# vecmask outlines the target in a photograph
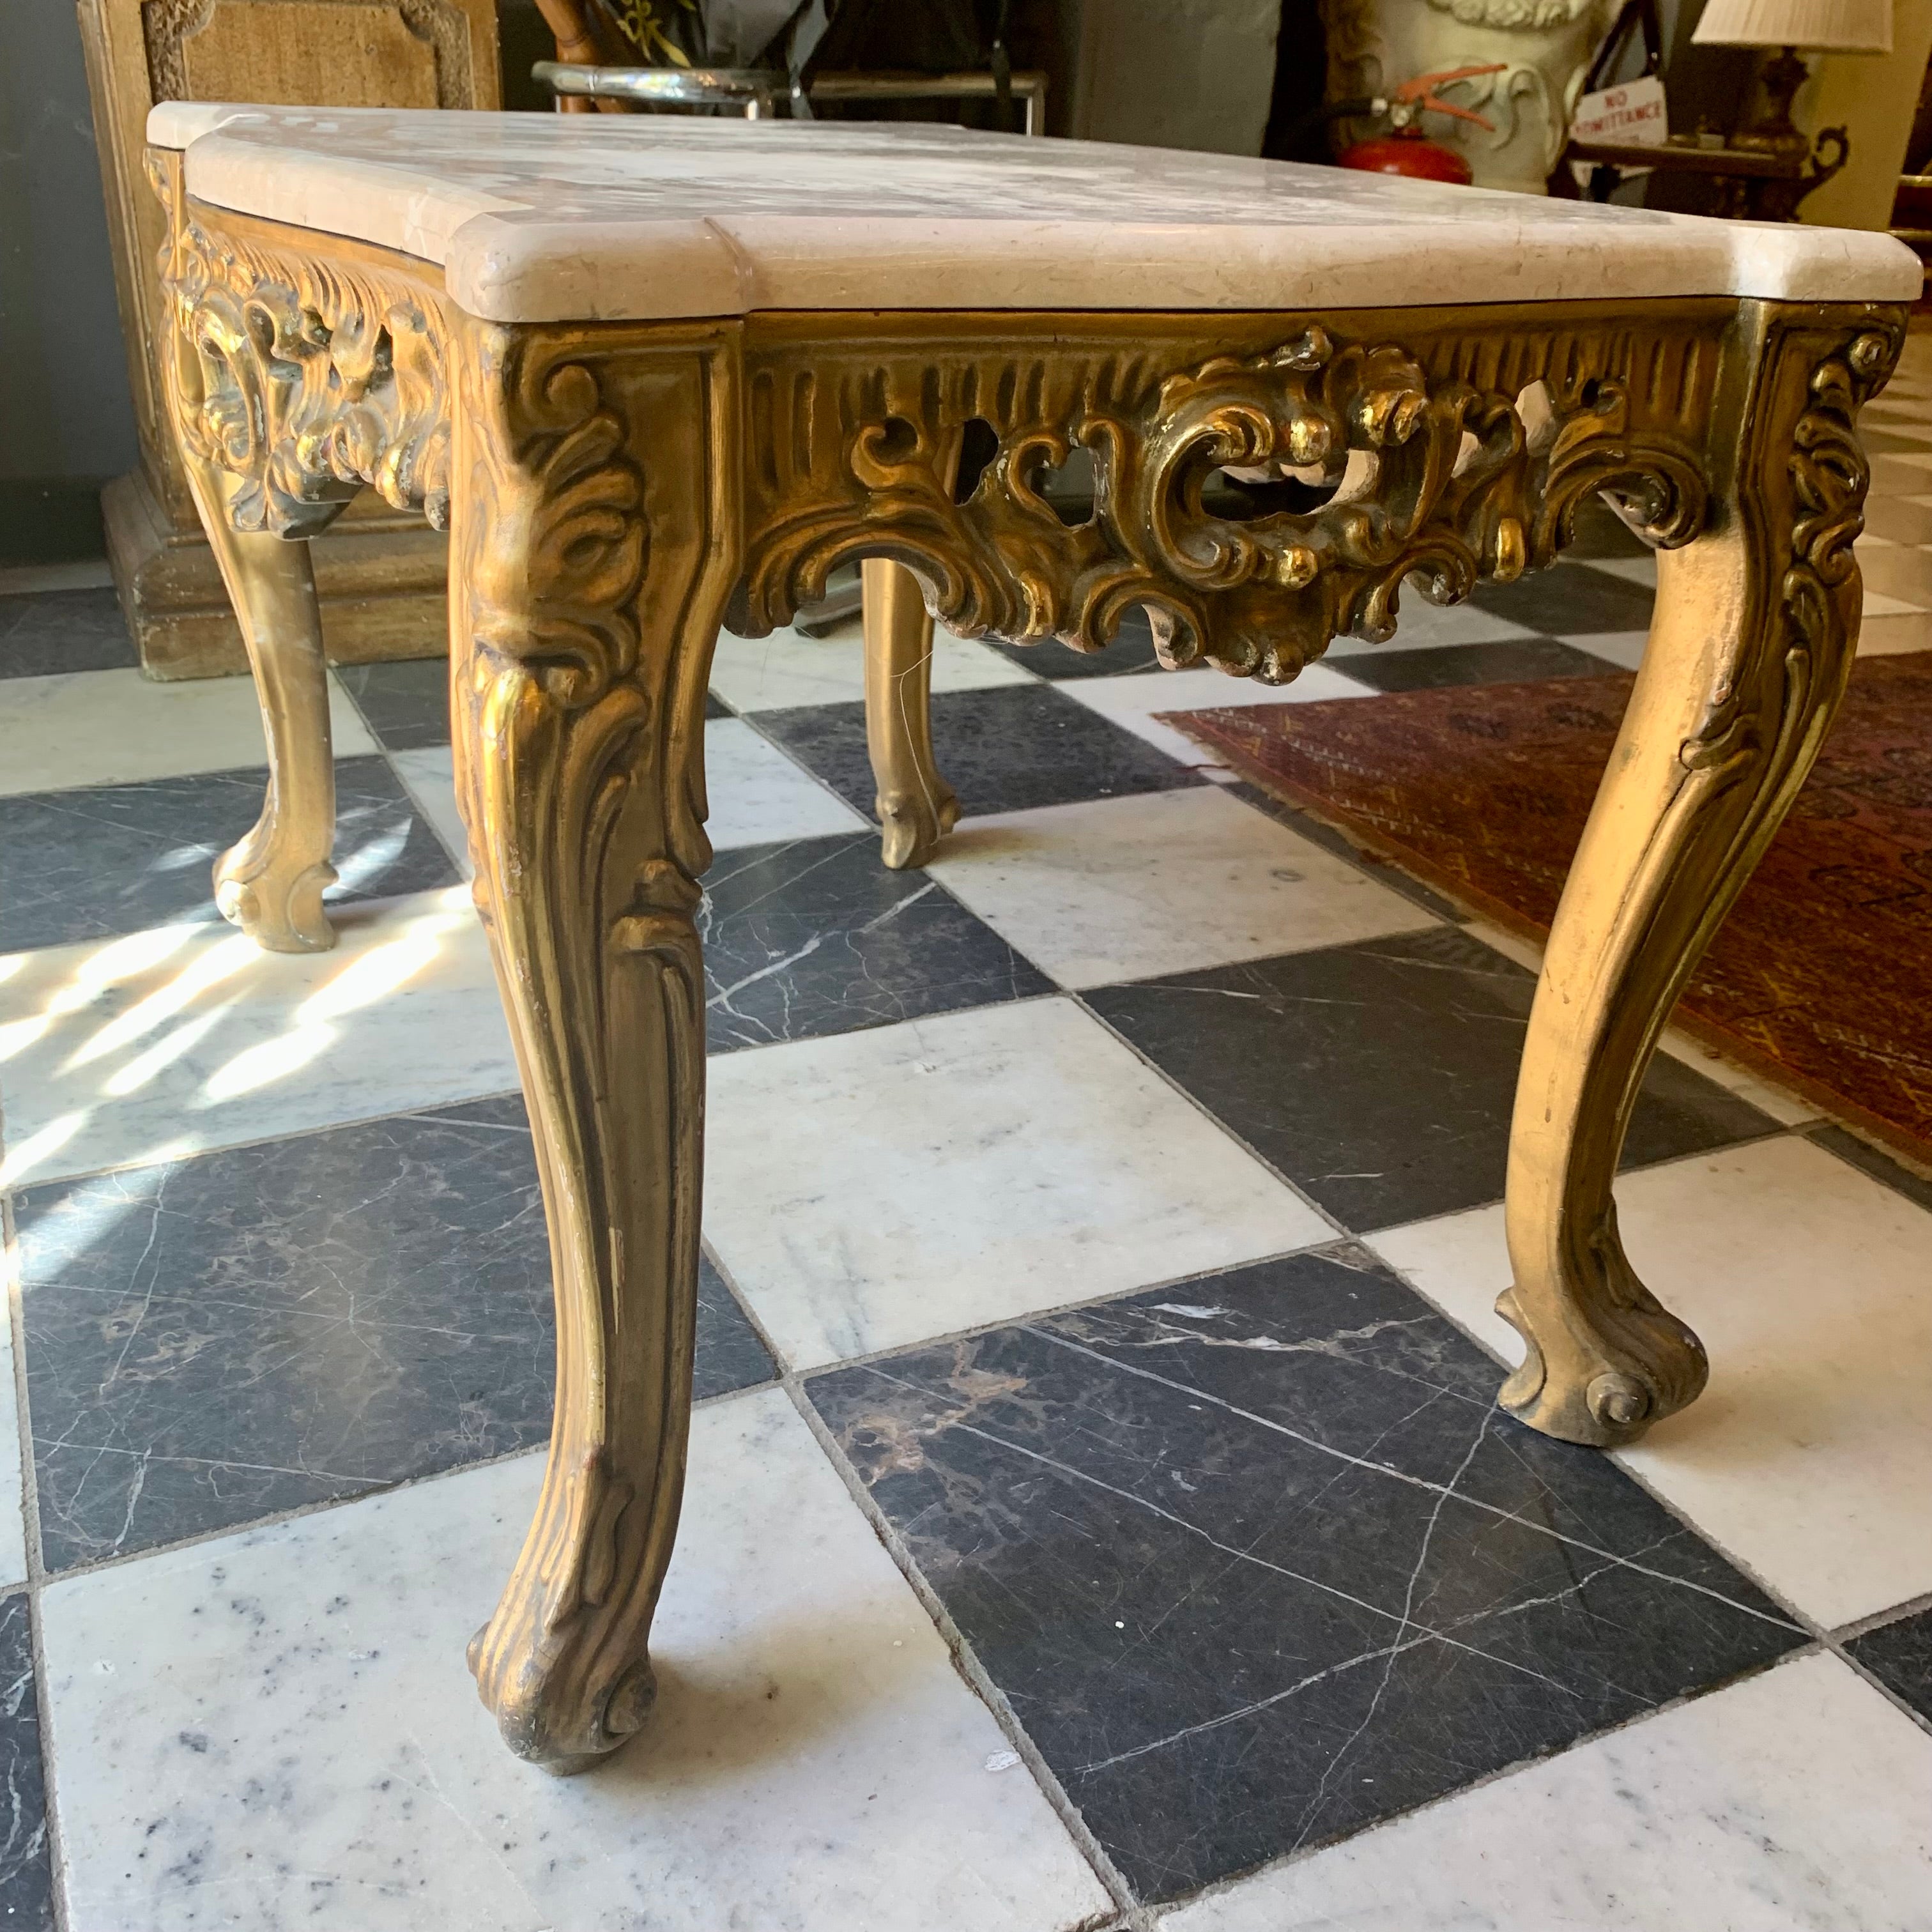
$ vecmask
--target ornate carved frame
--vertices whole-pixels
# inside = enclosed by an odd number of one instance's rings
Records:
[[[364,485],[449,524],[453,543],[452,700],[459,793],[534,1127],[550,1217],[560,1344],[556,1424],[545,1491],[521,1558],[471,1662],[513,1749],[557,1770],[590,1763],[640,1725],[651,1696],[647,1631],[675,1530],[690,1391],[704,1066],[698,882],[708,862],[700,748],[708,657],[722,617],[753,633],[780,623],[848,556],[897,560],[956,629],[1096,646],[1133,602],[1153,611],[1164,659],[1285,680],[1342,632],[1388,636],[1404,583],[1447,601],[1552,559],[1587,492],[1614,490],[1663,548],[1652,640],[1552,934],[1520,1074],[1507,1199],[1514,1284],[1498,1304],[1528,1346],[1501,1399],[1527,1424],[1578,1442],[1617,1444],[1694,1399],[1706,1375],[1701,1346],[1637,1280],[1619,1245],[1610,1185],[1639,1083],[1677,992],[1804,780],[1849,674],[1861,596],[1852,553],[1868,476],[1853,423],[1896,359],[1904,321],[1897,308],[1714,300],[1293,315],[774,315],[712,322],[499,328],[453,310],[422,264],[193,206],[163,158],[172,221],[163,268],[176,333],[170,397],[188,467],[251,641],[274,759],[262,822],[217,868],[224,909],[268,946],[325,945],[328,842],[316,816],[328,752],[304,537]],[[1094,458],[1094,515],[1070,527],[1040,488],[1076,442]],[[945,811],[920,716],[896,752],[936,834]]]

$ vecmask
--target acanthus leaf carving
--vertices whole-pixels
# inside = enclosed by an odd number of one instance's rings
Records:
[[[213,234],[182,211],[160,255],[163,290],[175,321],[177,427],[190,452],[239,479],[229,508],[236,529],[299,537],[318,532],[365,486],[398,508],[419,508],[436,529],[448,524],[450,430],[445,319],[429,290],[362,268],[312,259],[285,261],[242,239]],[[158,190],[169,198],[179,191],[168,175],[150,170]]]
[[[776,436],[762,523],[754,515],[734,621],[759,634],[820,593],[831,569],[848,556],[883,550],[920,573],[934,612],[961,632],[1100,649],[1133,604],[1147,610],[1163,658],[1285,682],[1346,632],[1378,640],[1390,634],[1406,582],[1438,602],[1460,602],[1484,577],[1504,581],[1555,559],[1586,494],[1610,489],[1626,496],[1654,542],[1676,546],[1702,528],[1706,492],[1691,425],[1715,362],[1679,341],[1642,344],[1608,328],[1580,340],[1532,337],[1476,378],[1483,352],[1434,335],[1415,346],[1314,323],[1256,355],[1222,354],[1163,370],[1153,355],[1111,345],[1054,364],[1057,381],[998,344],[917,367],[773,368],[763,374],[769,410],[790,432]],[[1040,479],[1079,448],[1093,462],[1093,514],[1070,525],[1040,492]],[[989,424],[998,445],[962,502],[943,482],[969,418]],[[1532,435],[1522,401],[1532,379],[1556,392],[1550,419]]]

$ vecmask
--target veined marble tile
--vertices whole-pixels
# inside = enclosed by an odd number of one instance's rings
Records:
[[[1308,667],[1288,686],[1262,685],[1251,678],[1234,678],[1209,667],[1125,676],[1066,680],[1066,694],[1149,742],[1184,764],[1220,770],[1223,764],[1216,754],[1171,724],[1161,722],[1154,713],[1371,696],[1369,688],[1338,670],[1318,663]]]
[[[164,926],[101,944],[86,943],[0,958],[0,1099],[7,1138],[0,1185],[16,1186],[109,1168],[174,1159],[200,1150],[506,1091],[519,1084],[483,934],[464,886],[334,909],[338,946],[323,955],[267,953],[226,925]]]
[[[253,680],[240,676],[154,683],[133,669],[110,669],[11,680],[0,713],[0,794],[14,794],[266,765],[265,743]],[[338,757],[379,750],[351,702],[330,682],[332,742]]]
[[[1456,650],[1430,649],[1406,652],[1393,644],[1377,654],[1348,660],[1348,674],[1370,687],[1372,693],[1526,682],[1552,678],[1601,676],[1606,665],[1556,635],[1470,645]],[[1552,611],[1548,619],[1551,629],[1603,631],[1609,626],[1587,618],[1566,622],[1566,614]]]
[[[549,1436],[554,1378],[550,1259],[534,1151],[520,1096],[509,1094],[429,1112],[389,1117],[24,1191],[14,1202],[42,1562],[50,1572],[131,1554],[534,1447]],[[716,1269],[700,1264],[694,1393],[700,1400],[772,1377],[773,1364]]]
[[[389,754],[389,762],[411,796],[435,831],[460,874],[466,879],[474,874],[468,851],[467,835],[458,808],[454,789],[452,750],[447,744]]]
[[[22,596],[83,590],[112,590],[112,571],[104,557],[62,562],[0,567],[0,596]]]
[[[542,1459],[521,1458],[52,1586],[46,1596],[47,1658],[70,1907],[76,1928],[337,1932],[715,1932],[728,1925],[808,1932],[1057,1932],[1104,1912],[1108,1900],[992,1718],[955,1672],[944,1643],[784,1396],[773,1390],[698,1413],[681,1534],[653,1634],[660,1694],[644,1732],[610,1763],[578,1778],[550,1779],[510,1756],[475,1694],[464,1650],[509,1572],[537,1494]]]
[[[868,829],[868,823],[748,725],[734,718],[708,720],[705,728],[706,776],[710,812],[706,828],[716,850]],[[452,752],[446,746],[392,754],[392,760],[410,790],[468,876],[467,838],[454,801]]]
[[[52,1932],[56,1925],[45,1802],[46,1790],[28,1596],[19,1591],[0,1600],[0,1788],[7,1796],[0,1814],[0,1920],[22,1932]]]
[[[744,1299],[793,1364],[812,1366],[1312,1244],[1331,1232],[1319,1216],[1072,1002],[1054,998],[1010,1005],[724,1057],[711,1063],[705,1186],[706,1234]]]
[[[1090,988],[1082,1000],[1203,1108],[1348,1229],[1393,1227],[1502,1198],[1518,1061],[1535,987],[1529,974],[1454,924],[1441,923],[1390,936]],[[1665,1056],[1648,1070],[1624,1152],[1629,1164],[1654,1162],[1756,1137],[1773,1129],[1762,1113]]]
[[[1354,656],[1389,650],[1408,650],[1526,639],[1540,634],[1528,626],[1494,614],[1472,602],[1436,606],[1412,584],[1400,592],[1395,638],[1380,644],[1351,636],[1337,636],[1328,646],[1324,658]]]
[[[1883,594],[1868,586],[1863,592],[1863,610],[1865,616],[1873,619],[1894,618],[1927,613],[1925,603],[1893,595]]]
[[[712,718],[704,727],[708,812],[706,829],[716,850],[871,829],[866,820],[741,718]]]
[[[1654,591],[1656,585],[1658,566],[1654,554],[1636,556],[1579,560],[1587,568],[1606,573]]]
[[[746,712],[861,700],[864,694],[864,646],[859,622],[856,620],[824,638],[807,638],[787,626],[758,640],[720,634],[710,677],[710,687],[736,711]],[[1030,675],[990,648],[934,627],[932,686],[937,692],[1030,682]]]
[[[1628,631],[1580,634],[1568,636],[1563,640],[1574,649],[1632,672],[1640,668],[1648,642],[1648,630],[1635,629]]]
[[[877,833],[868,828],[840,838],[802,839],[721,852],[706,874],[698,922],[706,976],[706,1049],[713,1054],[905,1021],[921,1016],[1051,993],[1054,984],[934,878],[916,869],[890,871],[882,862]]]
[[[10,680],[137,666],[139,658],[110,580],[70,587],[56,580],[36,583],[44,571],[58,573],[76,566],[36,566],[16,572],[0,570],[0,679]]]
[[[1932,1408],[1925,1402],[1924,1364],[1932,1358],[1932,1214],[1802,1138],[1780,1137],[1623,1175],[1617,1188],[1620,1227],[1635,1268],[1660,1299],[1698,1331],[1710,1353],[1711,1382],[1695,1404],[1658,1426],[1619,1459],[1659,1496],[1787,1601],[1826,1627],[1838,1627],[1932,1592],[1932,1501],[1924,1477],[1932,1454]],[[1509,1361],[1520,1359],[1521,1345],[1491,1306],[1510,1278],[1500,1204],[1375,1234],[1369,1243],[1454,1318]]]
[[[0,1591],[26,1580],[28,1574],[25,1551],[24,1487],[20,1450],[19,1410],[15,1384],[10,1318],[0,1323]],[[0,1268],[0,1285],[6,1280],[5,1270]],[[0,1304],[0,1316],[5,1313],[4,1304]]]
[[[1732,1932],[1900,1932],[1922,1924],[1932,1881],[1924,1795],[1932,1788],[1932,1740],[1836,1658],[1815,1654],[1629,1726],[1297,1862],[1260,1874],[1162,1919],[1162,1932],[1614,1932],[1692,1924]]]
[[[1089,986],[1415,930],[1438,922],[1359,871],[1217,788],[1199,788],[1060,806],[964,821],[926,869],[1064,987]],[[1096,684],[1070,686],[1083,700]]]
[[[1868,613],[1862,620],[1857,649],[1859,656],[1872,656],[1915,652],[1932,649],[1932,613],[1907,613],[1891,615],[1875,615]]]
[[[1660,1039],[1659,1049],[1761,1111],[1784,1126],[1800,1125],[1820,1118],[1818,1108],[1802,1098],[1744,1069],[1677,1028],[1668,1028]],[[1534,942],[1479,920],[1464,921],[1463,930],[1534,974],[1540,972],[1544,949]]]
[[[809,1399],[1096,1836],[1142,1900],[1174,1899],[1299,1848],[1320,1844],[1784,1655],[1806,1640],[1762,1594],[1602,1456],[1526,1431],[1496,1410],[1494,1364],[1419,1297],[1355,1248],[1340,1244],[904,1352],[812,1378]]]

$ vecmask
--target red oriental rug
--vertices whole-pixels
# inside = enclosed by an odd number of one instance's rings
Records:
[[[1677,1022],[1720,1051],[1926,1164],[1932,1164],[1932,652],[1868,658],[1856,665],[1847,700],[1811,778],[1685,992]],[[1211,748],[1246,778],[1274,795],[1312,810],[1499,926],[1544,938],[1634,680],[1621,676],[1424,690],[1364,698],[1172,713],[1163,719]]]

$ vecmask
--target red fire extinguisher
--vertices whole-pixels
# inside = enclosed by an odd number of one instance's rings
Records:
[[[1393,131],[1353,145],[1337,156],[1342,167],[1468,185],[1473,179],[1469,166],[1455,150],[1426,139],[1419,124],[1421,113],[1431,111],[1456,118],[1493,132],[1493,124],[1480,114],[1436,98],[1432,90],[1437,85],[1505,70],[1504,62],[1436,72],[1401,82],[1388,98],[1341,104],[1341,111],[1387,114]]]

